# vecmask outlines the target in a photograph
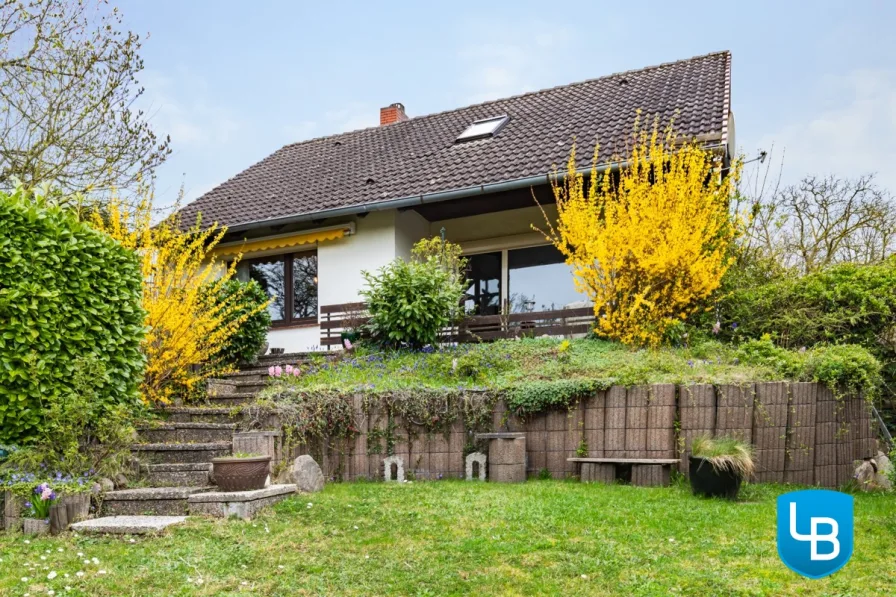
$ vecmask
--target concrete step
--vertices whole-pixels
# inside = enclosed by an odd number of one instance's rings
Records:
[[[239,406],[251,402],[255,399],[256,395],[254,392],[236,392],[228,394],[208,395],[205,403],[213,407],[228,407]]]
[[[257,383],[267,382],[270,378],[269,372],[267,367],[262,368],[258,367],[251,367],[233,373],[218,375],[215,379],[222,381],[249,381]]]
[[[289,364],[293,365],[306,363],[310,361],[313,356],[326,356],[326,352],[296,352],[292,353],[286,353],[277,355],[269,354],[259,357],[252,363],[242,363],[239,369],[267,367],[273,365],[281,365]]]
[[[183,443],[231,441],[232,435],[237,427],[236,423],[177,422],[165,422],[152,427],[138,428],[139,437],[142,442],[151,443]]]
[[[168,407],[156,409],[156,413],[165,420],[170,423],[228,423],[237,422],[242,420],[242,414],[230,407],[213,406],[211,407]]]
[[[135,535],[160,534],[170,526],[180,524],[186,520],[186,516],[113,516],[97,518],[83,521],[71,525],[71,530],[81,533],[97,535],[114,534]]]
[[[233,379],[214,379],[208,380],[208,395],[223,395],[237,392],[242,393],[257,393],[263,390],[268,384],[268,380],[244,380],[237,378]]]
[[[211,490],[213,486],[196,486],[192,487],[153,487],[130,489],[104,493],[101,511],[104,516],[127,515],[183,516],[188,514],[188,498],[193,495]]]
[[[151,487],[177,487],[206,486],[210,484],[209,473],[211,466],[210,462],[202,463],[160,464],[141,465],[140,470],[142,477]]]
[[[158,443],[132,444],[130,448],[132,453],[141,463],[148,464],[209,463],[213,458],[231,455],[232,451],[232,441],[224,442],[192,443]]]

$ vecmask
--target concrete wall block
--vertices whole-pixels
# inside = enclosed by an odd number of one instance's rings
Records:
[[[667,486],[670,482],[670,467],[667,465],[642,465],[636,464],[632,466],[632,485],[639,486]]]
[[[601,408],[586,408],[585,413],[585,419],[584,421],[585,429],[598,429],[603,430],[605,426],[605,410],[602,406]]]
[[[606,408],[619,408],[623,409],[626,407],[627,391],[625,387],[621,386],[613,386],[606,392]]]
[[[588,457],[604,457],[604,429],[592,429],[585,431],[585,438],[588,448]]]
[[[617,408],[607,408],[605,412],[606,414],[606,429],[625,429],[626,425],[626,412],[625,408]]]
[[[647,429],[626,429],[626,455],[631,458],[641,458],[647,449]]]
[[[490,462],[494,464],[524,464],[526,456],[526,437],[512,439],[493,439],[489,441],[488,457]]]

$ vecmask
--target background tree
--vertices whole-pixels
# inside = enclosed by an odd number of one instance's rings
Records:
[[[85,190],[104,191],[115,187],[126,188],[147,179],[169,153],[169,139],[158,140],[144,113],[134,110],[134,102],[143,93],[134,76],[144,67],[139,56],[140,40],[133,32],[121,32],[121,16],[116,8],[108,9],[106,1],[62,0],[0,0],[0,185],[10,186],[11,179],[18,178],[27,188],[49,182],[63,195]]]
[[[567,262],[574,270],[576,287],[593,301],[599,334],[633,345],[658,345],[669,326],[683,320],[719,287],[722,277],[730,264],[729,248],[737,228],[729,213],[732,184],[740,172],[739,164],[734,164],[728,177],[721,176],[721,160],[695,143],[678,140],[671,128],[661,133],[655,123],[652,132],[636,129],[634,145],[628,155],[621,158],[631,164],[617,174],[599,175],[593,167],[586,187],[585,177],[576,171],[575,150],[571,152],[565,182],[553,184],[559,218],[555,228],[548,219],[548,238],[566,257]]]
[[[773,260],[786,268],[792,268],[802,274],[817,272],[835,264],[846,263],[870,264],[879,263],[892,254],[896,245],[896,205],[891,194],[876,186],[873,174],[850,179],[831,175],[825,177],[807,176],[798,183],[778,190],[767,198],[761,198],[753,204],[753,217],[745,243],[752,249],[754,255]]]

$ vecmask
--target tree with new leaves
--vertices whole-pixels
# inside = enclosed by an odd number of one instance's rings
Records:
[[[574,270],[576,288],[590,297],[597,320],[596,333],[631,345],[656,346],[671,325],[684,319],[717,288],[730,263],[729,248],[738,227],[729,212],[730,192],[741,167],[736,163],[723,175],[721,157],[693,142],[678,138],[671,127],[661,132],[656,122],[650,131],[637,127],[629,154],[618,159],[627,164],[621,171],[598,174],[595,162],[588,179],[576,170],[575,147],[571,152],[564,181],[556,177],[553,185],[558,214],[556,225],[548,220],[547,238],[565,255],[567,262]]]
[[[135,76],[143,67],[138,52],[141,46],[139,35],[121,31],[121,14],[102,0],[0,0],[0,185],[11,186],[15,178],[28,188],[48,183],[63,196],[89,190],[95,195],[113,188],[124,189],[150,179],[153,171],[169,154],[168,139],[158,140],[145,113],[134,109],[134,104],[144,91],[137,86]]]
[[[227,230],[214,225],[203,228],[199,219],[193,227],[182,227],[176,217],[152,226],[152,198],[145,198],[133,209],[114,197],[107,205],[91,214],[91,225],[112,237],[125,247],[137,252],[142,268],[146,334],[142,346],[147,362],[141,391],[144,401],[151,403],[168,403],[175,397],[188,397],[204,380],[226,371],[229,366],[222,350],[247,319],[267,308],[269,301],[258,303],[246,294],[252,290],[248,284],[224,290],[235,276],[238,259],[225,266],[216,259],[214,249]],[[246,308],[247,301],[255,306]]]

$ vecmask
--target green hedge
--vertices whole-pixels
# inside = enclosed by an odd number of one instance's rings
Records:
[[[144,331],[144,313],[141,307],[141,273],[137,256],[75,218],[72,214],[58,207],[41,207],[23,190],[10,195],[0,192],[0,442],[27,442],[39,430],[43,410],[56,398],[73,391],[76,364],[88,358],[101,364],[104,373],[92,381],[97,399],[107,405],[139,402],[138,388],[144,365],[140,344]]]
[[[218,304],[228,303],[235,295],[239,295],[239,306],[231,312],[226,320],[229,322],[249,314],[234,334],[225,341],[217,356],[224,365],[238,365],[244,362],[254,362],[267,337],[272,321],[270,314],[266,309],[259,310],[258,307],[265,304],[269,299],[268,295],[254,279],[244,283],[235,279],[230,279],[219,290],[217,297]]]

